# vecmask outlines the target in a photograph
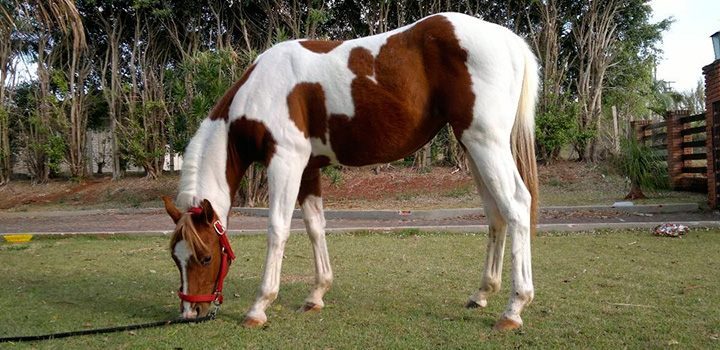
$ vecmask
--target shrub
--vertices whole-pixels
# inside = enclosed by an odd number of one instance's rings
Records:
[[[636,199],[645,198],[643,189],[649,190],[668,189],[669,185],[668,169],[664,158],[656,153],[649,147],[637,141],[633,136],[621,141],[621,151],[616,160],[618,170],[630,180],[631,186],[630,192],[625,199]]]

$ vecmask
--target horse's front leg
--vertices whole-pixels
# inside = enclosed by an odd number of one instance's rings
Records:
[[[268,178],[269,204],[269,221],[267,250],[262,281],[254,303],[246,315],[242,325],[249,327],[255,327],[263,325],[267,320],[265,310],[276,298],[279,292],[280,276],[285,245],[289,236],[291,221],[294,208],[299,189],[302,173],[309,156],[288,152],[283,153],[276,153],[271,160],[267,170]]]
[[[302,209],[305,226],[312,245],[314,256],[315,278],[315,284],[309,295],[306,299],[301,311],[315,311],[324,308],[323,296],[330,289],[333,279],[333,275],[325,237],[325,220],[321,193],[320,172],[318,168],[307,168],[303,174],[298,200]]]

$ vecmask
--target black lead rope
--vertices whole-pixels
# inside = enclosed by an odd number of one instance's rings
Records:
[[[105,328],[91,329],[67,332],[30,336],[26,336],[6,337],[0,338],[0,343],[11,342],[25,342],[57,339],[85,335],[101,334],[134,330],[141,329],[158,327],[175,324],[194,323],[201,323],[215,318],[213,313],[205,317],[193,319],[184,319],[180,318],[172,320],[159,321],[155,322],[122,326]]]

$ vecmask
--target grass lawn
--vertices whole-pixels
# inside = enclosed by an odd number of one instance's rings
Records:
[[[2,345],[9,348],[246,348],[516,348],[716,348],[720,346],[720,272],[720,230],[694,230],[683,239],[657,238],[644,231],[620,231],[561,235],[545,234],[535,238],[533,247],[536,300],[524,313],[525,327],[518,332],[498,333],[490,329],[506,303],[508,290],[508,260],[502,293],[491,300],[488,310],[467,310],[462,307],[470,293],[478,286],[486,236],[442,233],[345,234],[329,235],[328,242],[336,277],[334,287],[325,298],[327,307],[319,313],[304,314],[294,311],[301,305],[313,279],[310,244],[304,235],[294,235],[287,246],[280,297],[268,310],[269,323],[265,329],[246,330],[239,326],[259,284],[265,241],[263,236],[231,237],[238,258],[225,283],[226,301],[215,322],[24,344]],[[174,293],[179,279],[167,249],[167,237],[89,237],[55,238],[41,237],[25,245],[0,245],[0,336],[37,334],[153,321],[177,316],[178,300]]]

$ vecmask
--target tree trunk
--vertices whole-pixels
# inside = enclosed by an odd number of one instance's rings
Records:
[[[119,126],[120,120],[121,83],[120,78],[120,40],[123,30],[122,24],[115,14],[108,21],[101,17],[107,38],[108,44],[106,50],[101,75],[101,84],[104,98],[108,105],[108,114],[110,118],[111,149],[112,179],[117,180],[123,176],[123,170],[120,163],[120,149],[119,136],[120,130]]]
[[[87,114],[86,106],[87,96],[84,87],[84,82],[90,73],[91,69],[89,58],[86,54],[86,48],[81,45],[78,38],[73,38],[71,48],[69,48],[70,64],[66,73],[69,87],[68,95],[65,101],[70,104],[69,126],[68,135],[66,139],[69,144],[67,151],[67,158],[72,177],[81,178],[86,175],[86,165],[87,161],[85,152],[87,144],[86,140]]]
[[[10,146],[9,111],[6,106],[10,106],[6,101],[7,81],[11,58],[13,54],[11,43],[11,27],[8,25],[0,28],[0,35],[2,36],[0,40],[0,185],[7,184],[10,180],[12,171]]]
[[[50,39],[50,34],[48,30],[40,34],[37,61],[38,89],[36,92],[36,96],[38,103],[38,121],[39,125],[32,125],[32,123],[28,123],[27,143],[27,156],[32,158],[29,162],[28,166],[33,182],[42,183],[46,183],[49,179],[50,172],[47,155],[42,146],[48,142],[47,137],[47,133],[40,128],[50,126],[50,120],[51,106],[49,105],[50,87],[50,77],[47,67],[50,66],[48,57],[45,52],[47,44]]]

